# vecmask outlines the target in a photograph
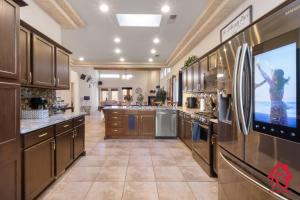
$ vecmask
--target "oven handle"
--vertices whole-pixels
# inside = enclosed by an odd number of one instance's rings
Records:
[[[227,164],[235,171],[241,176],[246,179],[253,183],[254,184],[258,187],[262,189],[276,197],[280,199],[281,200],[288,200],[288,199],[281,195],[277,193],[276,193],[267,187],[260,183],[254,179],[250,177],[235,166],[234,165],[232,162],[225,158],[225,156],[221,153],[218,154],[221,156],[221,157],[226,163]]]
[[[252,66],[251,55],[249,47],[247,43],[244,43],[243,46],[241,55],[239,73],[239,78],[238,91],[240,96],[239,99],[239,109],[241,117],[242,132],[246,135],[248,135],[250,131],[251,121],[252,100]],[[245,75],[248,75],[250,80],[249,90],[250,94],[249,93],[250,97],[249,110],[247,110],[247,111],[249,115],[248,122],[246,123],[245,113],[243,107],[243,99],[244,95],[243,88],[242,82],[243,84],[243,74],[244,76],[243,70],[245,67],[245,58],[248,62],[248,65],[250,73]]]
[[[241,54],[241,46],[240,46],[237,48],[235,61],[234,68],[233,79],[232,84],[232,88],[233,104],[235,116],[237,120],[236,123],[237,127],[240,132],[242,132],[240,119],[237,102],[237,95],[238,97],[237,90],[237,79],[240,60]]]

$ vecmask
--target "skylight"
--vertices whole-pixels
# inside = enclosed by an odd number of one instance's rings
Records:
[[[135,27],[159,27],[160,25],[162,16],[157,14],[116,14],[117,19],[120,26]]]

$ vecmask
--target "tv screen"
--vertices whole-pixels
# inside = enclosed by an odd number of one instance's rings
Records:
[[[277,125],[293,128],[297,127],[297,91],[296,69],[297,65],[296,60],[296,52],[297,48],[296,43],[292,43],[257,55],[254,56],[255,71],[254,69],[255,77],[255,90],[254,117],[256,121]]]

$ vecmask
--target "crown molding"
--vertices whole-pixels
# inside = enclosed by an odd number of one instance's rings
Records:
[[[136,68],[143,69],[156,69],[154,70],[160,69],[166,66],[165,64],[159,63],[134,63],[126,62],[122,63],[118,62],[104,63],[91,62],[85,61],[79,61],[71,59],[70,62],[70,66],[73,67],[90,67],[100,69],[138,69]]]
[[[38,5],[40,7],[50,16],[58,23],[63,27],[61,28],[70,29],[79,29],[85,27],[86,25],[82,18],[79,15],[73,8],[67,0],[35,0],[35,1]]]
[[[244,2],[244,0],[211,0],[204,11],[202,13],[197,19],[196,21],[174,50],[169,57],[166,62],[168,66],[173,66],[177,63],[182,59],[191,51],[212,31],[237,8],[240,4]]]

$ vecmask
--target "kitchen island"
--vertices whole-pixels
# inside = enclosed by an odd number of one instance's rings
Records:
[[[133,106],[129,107],[123,106],[110,106],[112,107],[107,107],[103,109],[105,118],[105,139],[112,138],[129,138],[134,139],[132,138],[150,139],[155,137],[155,131],[156,107]]]

